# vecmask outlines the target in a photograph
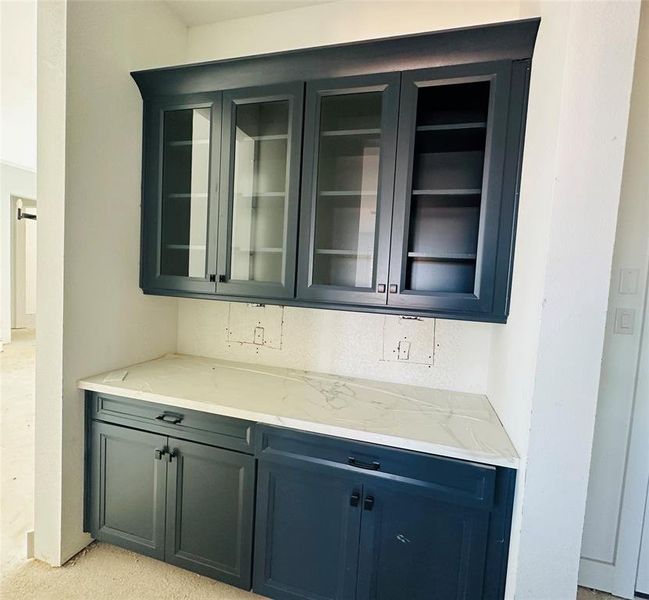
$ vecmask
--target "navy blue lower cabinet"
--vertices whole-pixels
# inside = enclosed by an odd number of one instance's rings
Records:
[[[257,593],[279,600],[349,600],[355,597],[361,512],[362,486],[355,474],[309,461],[283,458],[278,460],[259,460],[253,589]]]
[[[367,484],[364,490],[357,600],[462,600],[473,600],[482,598],[490,512],[479,508],[446,503],[423,485],[391,481],[377,480]]]
[[[252,455],[174,437],[92,419],[92,410],[97,404],[91,401],[88,413],[86,472],[87,490],[85,516],[86,528],[94,538],[173,564],[245,589],[250,589],[251,582],[255,484],[255,459]],[[178,435],[205,437],[206,433],[196,431],[195,413],[185,415],[175,426]],[[132,402],[119,418],[135,427],[143,424],[135,418],[148,406]],[[226,417],[218,421],[206,419],[205,427],[216,439],[229,425]],[[242,422],[232,420],[229,424],[237,433]],[[239,447],[242,443],[237,439],[231,442]],[[185,417],[188,427],[182,427]]]
[[[89,529],[95,539],[114,544],[159,559],[164,559],[166,464],[161,458],[167,437],[98,422],[92,422],[90,429],[90,486]]]
[[[182,567],[245,589],[250,589],[254,495],[255,459],[251,456],[191,442],[169,438],[168,447],[169,464],[167,494],[166,562]]]
[[[501,600],[504,596],[515,470],[280,428],[256,426],[256,451],[259,458],[253,591],[280,600]]]

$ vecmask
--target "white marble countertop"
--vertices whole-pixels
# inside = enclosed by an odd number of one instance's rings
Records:
[[[482,395],[439,390],[410,385],[389,383],[184,355],[170,354],[158,359],[80,380],[81,389],[120,396],[334,436],[513,468],[518,467],[518,456],[508,436],[486,396]]]

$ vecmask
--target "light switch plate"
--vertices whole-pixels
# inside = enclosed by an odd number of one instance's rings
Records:
[[[622,268],[620,271],[619,285],[618,290],[620,294],[629,295],[637,294],[638,290],[639,275],[640,273],[639,269],[635,268]]]
[[[625,308],[616,308],[615,314],[614,333],[619,334],[631,335],[634,333],[635,317],[635,309]]]

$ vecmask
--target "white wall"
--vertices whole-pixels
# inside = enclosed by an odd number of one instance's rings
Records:
[[[13,216],[10,211],[10,196],[14,195],[35,198],[36,186],[36,2],[32,0],[20,0],[11,2],[0,2],[0,304],[0,343],[11,341],[11,253],[11,224]]]
[[[553,168],[555,180],[546,197],[552,209],[542,298],[537,299],[541,309],[538,349],[530,407],[531,414],[515,588],[517,598],[562,598],[575,591],[588,476],[616,218],[619,200],[640,2],[575,2],[567,15],[567,40],[556,152],[546,161],[528,168]]]
[[[456,321],[425,319],[421,321],[410,321],[391,316],[287,307],[277,310],[270,306],[262,309],[239,304],[214,301],[181,300],[179,304],[178,333],[178,352],[322,372],[480,393],[485,392],[491,326],[484,324],[469,325]],[[405,337],[411,342],[410,361],[398,361],[395,352],[398,340]],[[265,335],[274,337],[266,347],[237,341],[250,341],[254,340],[254,328],[259,325],[264,327]]]
[[[143,296],[138,287],[142,101],[129,72],[133,70],[182,61],[187,31],[160,2],[39,2],[39,107],[38,194],[48,200],[41,204],[39,218],[38,365],[36,395],[36,474],[35,555],[51,564],[61,564],[86,544],[89,536],[82,533],[83,453],[83,402],[75,381],[85,375],[152,358],[176,348],[176,300]]]
[[[602,366],[582,549],[581,579],[583,583],[630,597],[633,593],[633,574],[623,565],[626,554],[622,550],[626,545],[639,545],[639,531],[636,526],[630,533],[635,540],[629,540],[624,532],[620,532],[620,516],[625,478],[638,479],[636,486],[640,489],[646,488],[646,474],[643,482],[637,473],[627,473],[627,455],[635,402],[649,404],[649,396],[636,395],[636,371],[640,349],[647,274],[649,269],[649,4],[645,4],[641,16],[622,188],[617,227]],[[635,326],[632,334],[621,334],[614,331],[616,310],[622,308],[635,310]],[[636,293],[620,290],[620,279],[623,268],[635,271]],[[635,511],[635,520],[640,519],[644,499],[640,492]],[[614,584],[617,579],[625,581],[627,589],[623,590]],[[625,576],[616,576],[617,571],[625,571]],[[625,495],[629,497],[631,489]]]
[[[11,281],[12,259],[12,223],[15,217],[12,213],[12,196],[24,197],[30,199],[36,198],[36,172],[0,162],[0,342],[7,343],[11,340],[11,316],[12,296]]]
[[[32,171],[36,168],[36,0],[0,1],[0,161]]]

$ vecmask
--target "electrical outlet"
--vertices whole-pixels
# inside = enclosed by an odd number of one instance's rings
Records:
[[[419,317],[402,317],[385,315],[384,319],[382,341],[382,361],[397,362],[402,363],[406,362],[410,365],[423,365],[432,366],[434,362],[435,332],[435,319],[423,319]]]
[[[253,343],[257,345],[263,345],[264,343],[264,328],[260,326],[258,326],[254,328],[254,341]]]
[[[409,360],[410,350],[410,342],[404,340],[400,340],[398,344],[398,349],[397,356],[398,360]]]

